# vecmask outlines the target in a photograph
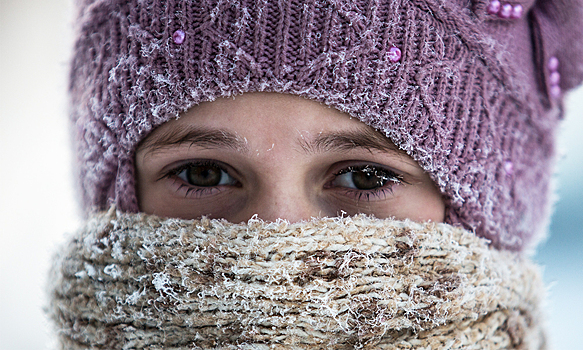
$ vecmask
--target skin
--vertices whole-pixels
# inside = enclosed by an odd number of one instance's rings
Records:
[[[410,157],[393,145],[388,138],[361,122],[333,108],[296,96],[273,93],[248,93],[232,98],[224,98],[198,105],[177,118],[160,126],[139,145],[136,156],[138,200],[141,211],[161,216],[191,219],[207,216],[211,218],[223,218],[233,222],[243,222],[255,215],[266,221],[284,219],[293,222],[319,217],[365,213],[376,217],[440,222],[444,221],[445,205],[440,193],[426,172]]]

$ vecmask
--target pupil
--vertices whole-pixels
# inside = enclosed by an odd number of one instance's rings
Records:
[[[376,171],[363,169],[365,170],[356,171],[352,173],[353,182],[357,189],[366,190],[381,187],[385,184],[387,178],[384,174],[380,174]]]
[[[216,186],[220,183],[222,175],[221,169],[215,166],[209,165],[203,166],[195,166],[188,168],[186,173],[188,181],[191,185],[203,187],[207,187]]]

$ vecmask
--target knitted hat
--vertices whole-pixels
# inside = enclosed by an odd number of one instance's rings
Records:
[[[112,204],[127,212],[139,211],[135,192],[134,155],[137,146],[153,129],[203,101],[255,91],[267,91],[294,94],[332,106],[380,130],[421,165],[437,184],[447,204],[446,222],[473,230],[499,248],[520,250],[533,244],[540,236],[548,215],[549,181],[553,170],[554,134],[561,115],[562,94],[583,80],[583,0],[509,0],[424,1],[398,0],[255,0],[194,0],[190,1],[126,0],[79,0],[78,27],[71,74],[72,119],[76,126],[77,161],[82,199],[87,212],[102,210]]]

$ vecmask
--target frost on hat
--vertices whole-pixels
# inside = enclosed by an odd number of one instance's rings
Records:
[[[231,0],[165,1],[147,0],[80,0],[76,41],[71,72],[71,117],[76,127],[79,182],[83,204],[87,212],[103,210],[113,203],[126,212],[138,212],[135,189],[134,154],[137,144],[155,128],[201,102],[252,91],[267,91],[294,94],[332,106],[386,133],[393,142],[414,158],[431,176],[441,190],[447,205],[446,222],[465,227],[488,239],[498,248],[517,250],[533,245],[543,233],[548,215],[549,182],[553,169],[555,131],[562,114],[562,94],[583,80],[583,14],[582,0],[543,1],[521,0],[509,2],[494,0],[452,1],[358,0],[255,1]]]

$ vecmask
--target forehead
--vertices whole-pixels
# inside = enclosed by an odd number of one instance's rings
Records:
[[[249,156],[261,150],[269,150],[273,155],[280,154],[302,153],[306,155],[349,152],[355,151],[380,152],[399,157],[414,166],[418,166],[416,162],[391,142],[385,135],[347,114],[314,101],[297,96],[274,93],[248,93],[232,98],[223,98],[210,102],[202,103],[183,114],[178,119],[167,122],[158,128],[141,143],[137,152],[149,156],[162,151],[166,153],[174,148],[195,147],[207,149],[222,149],[226,151],[233,151]]]
[[[185,123],[204,123],[210,126],[220,125],[222,126],[241,127],[250,131],[261,129],[269,129],[272,133],[292,128],[296,130],[318,128],[325,130],[344,129],[348,127],[355,128],[366,128],[367,126],[359,121],[352,118],[347,114],[318,102],[294,95],[277,93],[246,93],[232,98],[220,98],[212,102],[204,102],[184,113],[177,121]]]
[[[160,126],[141,143],[140,147],[146,147],[163,139],[169,139],[171,135],[178,136],[190,129],[214,129],[232,133],[244,139],[260,137],[270,142],[281,142],[289,137],[313,138],[323,133],[354,132],[366,133],[380,142],[391,143],[386,137],[358,120],[334,108],[329,107],[318,102],[292,95],[275,93],[248,93],[232,98],[220,98],[211,102],[204,102],[182,114],[176,119],[168,122]]]

